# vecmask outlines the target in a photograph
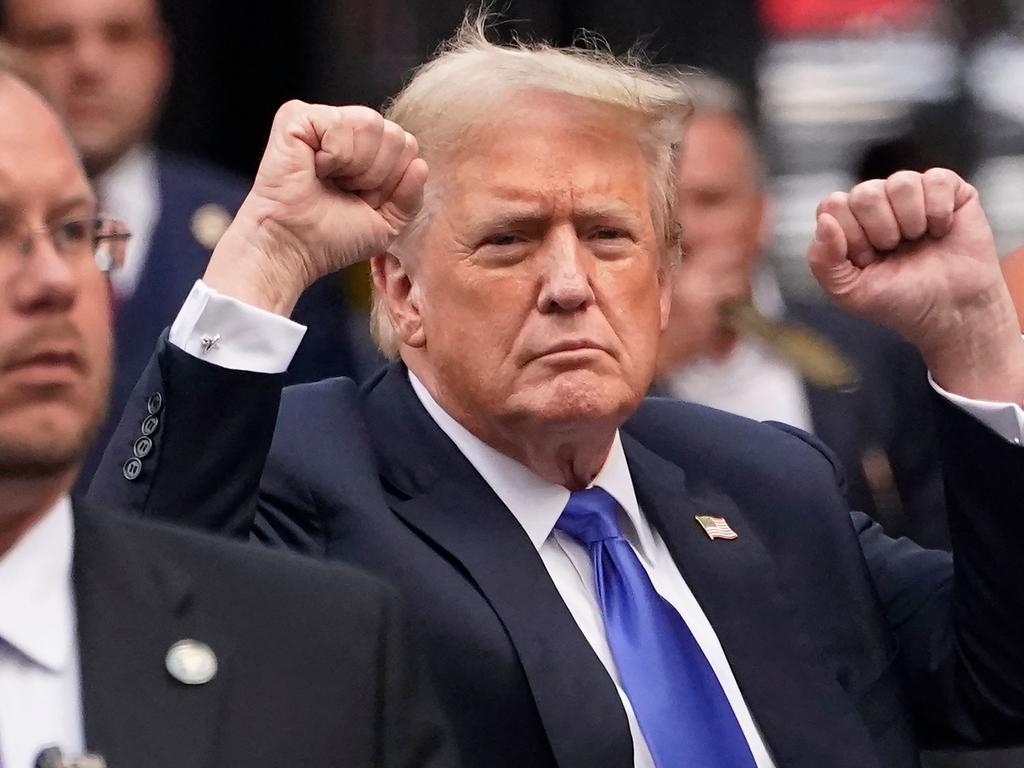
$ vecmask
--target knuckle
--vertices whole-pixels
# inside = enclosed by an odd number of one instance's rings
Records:
[[[275,121],[287,121],[305,114],[308,110],[310,105],[307,103],[298,99],[291,99],[282,104],[278,109],[275,115]]]
[[[377,133],[383,130],[385,122],[384,118],[377,112],[369,107],[358,106],[344,108],[352,111],[346,116],[346,120],[356,132]]]
[[[901,196],[905,196],[912,193],[918,188],[919,184],[920,175],[912,171],[899,171],[888,177],[885,182],[886,189],[890,195]]]
[[[849,196],[846,192],[837,192],[831,193],[821,200],[817,207],[816,212],[819,215],[823,213],[833,214],[847,208],[849,204]]]
[[[849,199],[851,206],[860,209],[874,208],[881,205],[885,197],[885,193],[884,182],[880,180],[871,180],[859,184],[854,187],[849,194]]]
[[[930,168],[923,175],[924,183],[933,188],[953,188],[956,184],[959,178],[954,172],[944,168]]]

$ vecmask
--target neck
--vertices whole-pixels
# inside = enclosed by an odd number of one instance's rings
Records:
[[[514,434],[515,440],[504,440],[502,435],[497,435],[491,440],[481,436],[484,441],[522,464],[547,481],[560,485],[570,490],[581,490],[589,485],[604,466],[614,440],[616,425],[587,425],[585,432],[577,427],[570,431],[563,431],[549,426],[532,431],[528,429],[517,429]]]
[[[6,554],[20,539],[29,530],[55,505],[60,498],[69,492],[75,478],[75,470],[71,469],[55,477],[39,478],[0,478],[0,556]]]

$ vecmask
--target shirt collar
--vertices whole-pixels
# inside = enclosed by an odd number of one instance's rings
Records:
[[[0,558],[0,638],[34,662],[54,672],[63,671],[71,661],[75,638],[75,612],[71,576],[73,541],[74,534],[70,499],[64,496]]]
[[[408,374],[414,391],[429,415],[479,473],[524,529],[536,549],[540,549],[550,535],[569,498],[570,492],[563,486],[547,481],[522,464],[485,443],[460,424],[437,403],[411,369]],[[619,433],[616,431],[608,458],[590,485],[603,487],[620,505],[619,519],[620,529],[642,556],[649,560],[653,559],[653,535],[649,525],[641,514]]]

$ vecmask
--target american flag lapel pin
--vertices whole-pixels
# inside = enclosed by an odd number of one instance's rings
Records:
[[[713,516],[699,515],[694,518],[703,529],[710,539],[723,539],[730,540],[735,539],[739,536],[728,524],[725,518]]]

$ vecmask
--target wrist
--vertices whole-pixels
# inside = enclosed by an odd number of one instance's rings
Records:
[[[253,306],[289,318],[299,297],[307,285],[306,276],[296,269],[289,269],[289,265],[299,265],[303,262],[295,248],[273,222],[252,216],[244,206],[216,246],[203,277],[203,282],[220,293]]]
[[[936,383],[947,391],[973,399],[1024,404],[1024,343],[1015,310],[1008,295],[984,306],[972,305],[956,313],[939,336],[917,344]],[[1001,293],[1005,293],[1005,287],[999,286]]]

